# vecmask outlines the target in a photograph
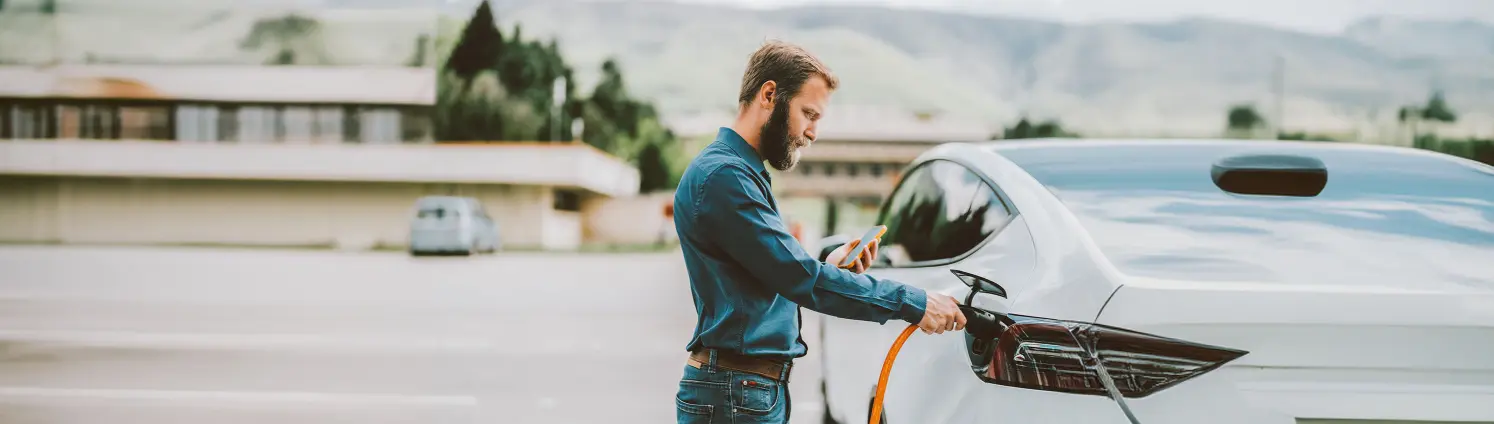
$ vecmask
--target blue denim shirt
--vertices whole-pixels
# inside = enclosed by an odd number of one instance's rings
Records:
[[[884,323],[894,317],[914,324],[922,320],[927,295],[919,288],[844,270],[816,260],[787,230],[770,189],[771,179],[759,154],[731,128],[721,128],[715,141],[703,150],[686,169],[674,197],[674,216],[698,316],[697,326],[686,350],[712,348],[752,356],[780,359],[801,358],[808,351],[800,335],[800,306],[841,318]]]

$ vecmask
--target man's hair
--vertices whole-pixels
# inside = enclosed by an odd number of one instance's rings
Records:
[[[751,102],[761,87],[768,81],[774,81],[777,87],[777,101],[786,102],[794,97],[811,76],[822,77],[830,90],[835,90],[838,85],[838,78],[817,58],[802,47],[782,41],[772,40],[762,46],[752,54],[743,77],[739,98],[739,105],[744,106]]]

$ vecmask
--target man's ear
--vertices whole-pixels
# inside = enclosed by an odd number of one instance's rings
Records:
[[[764,83],[760,89],[758,98],[761,107],[771,109],[777,96],[776,85],[776,81],[769,80]]]

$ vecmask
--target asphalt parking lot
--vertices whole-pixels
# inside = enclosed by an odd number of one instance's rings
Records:
[[[561,254],[519,253],[472,257],[412,258],[399,253],[208,249],[2,246],[0,256],[0,423],[222,424],[237,423],[673,423],[674,394],[694,316],[678,253],[630,254]],[[794,423],[819,422],[818,365],[812,356],[798,363],[792,386]],[[816,315],[806,312],[806,339],[813,343]]]

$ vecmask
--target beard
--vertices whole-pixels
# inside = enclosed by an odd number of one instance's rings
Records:
[[[780,101],[775,104],[774,109],[768,121],[762,127],[760,133],[760,145],[765,160],[774,168],[780,171],[788,171],[797,165],[801,155],[800,148],[808,145],[808,141],[801,136],[790,134],[789,125],[789,108],[786,101]]]

